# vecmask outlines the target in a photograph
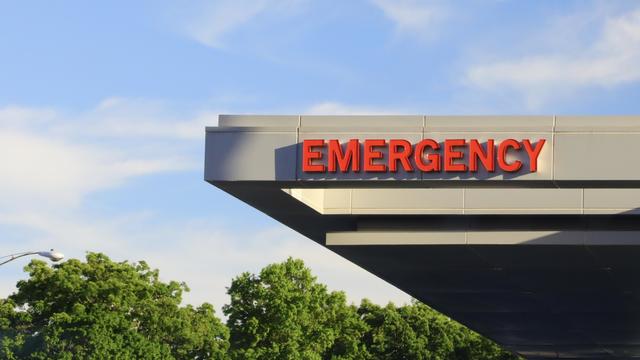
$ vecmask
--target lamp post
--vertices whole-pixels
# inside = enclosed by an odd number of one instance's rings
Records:
[[[63,254],[52,249],[49,251],[45,251],[25,252],[7,255],[0,258],[0,259],[9,258],[1,262],[0,261],[0,266],[5,264],[18,258],[30,255],[37,255],[48,258],[53,262],[58,262],[64,258],[64,254]]]

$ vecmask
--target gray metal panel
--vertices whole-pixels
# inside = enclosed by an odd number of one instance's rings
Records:
[[[553,130],[553,116],[427,116],[425,131],[430,132],[443,132],[448,133],[452,132],[477,133],[492,133],[509,132],[526,133],[530,132],[537,133],[551,133]]]
[[[241,180],[248,181],[276,181],[295,180],[297,159],[296,145],[297,131],[255,131],[233,132],[207,132],[206,137],[205,162],[205,179],[213,181],[236,181]]]
[[[640,142],[640,133],[559,133],[555,135],[554,170],[554,178],[558,181],[587,181],[598,180],[602,181],[625,180],[640,180],[640,163],[635,149]]]
[[[357,232],[337,232],[327,233],[326,245],[330,246],[337,245],[391,245],[401,243],[404,245],[413,245],[420,244],[425,245],[429,244],[436,245],[464,245],[466,241],[464,232],[419,232],[415,231],[395,232],[380,232],[382,231],[364,232],[359,231]]]
[[[303,128],[336,128],[340,129],[359,128],[365,132],[369,129],[376,128],[383,128],[389,131],[399,128],[422,128],[424,125],[424,116],[420,115],[395,115],[351,116],[337,116],[315,115],[302,115],[300,125]]]
[[[581,189],[526,189],[512,188],[508,189],[490,188],[474,188],[465,190],[465,210],[489,210],[505,210],[522,211],[533,210],[550,213],[559,210],[568,210],[574,213],[581,213],[582,205],[582,193]]]
[[[640,209],[640,189],[584,189],[584,203],[585,211],[596,211],[602,213],[638,212]]]
[[[353,189],[351,194],[352,214],[423,214],[431,213],[462,214],[464,206],[463,189]]]
[[[559,133],[617,133],[640,132],[640,116],[556,116],[555,132]]]

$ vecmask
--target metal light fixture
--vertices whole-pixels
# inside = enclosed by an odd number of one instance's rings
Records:
[[[47,258],[53,262],[58,262],[64,258],[64,254],[58,252],[53,249],[48,250],[50,251],[35,251],[12,254],[0,257],[0,259],[8,258],[7,260],[0,262],[0,266],[12,261],[21,257],[32,255],[38,255]]]

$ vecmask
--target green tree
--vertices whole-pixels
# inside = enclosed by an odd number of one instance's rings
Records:
[[[454,337],[454,352],[451,358],[458,360],[472,360],[476,359],[491,360],[522,360],[522,358],[510,352],[506,351],[499,347],[496,343],[485,337],[459,324],[454,322],[454,326],[450,327]]]
[[[230,297],[230,304],[224,306],[223,311],[228,317],[227,325],[230,331],[231,354],[234,359],[364,359],[369,357],[360,339],[367,327],[358,316],[355,307],[347,305],[344,292],[329,292],[325,286],[316,282],[309,269],[305,267],[302,261],[289,259],[282,263],[270,265],[261,270],[259,275],[244,273],[234,279],[228,290]]]
[[[17,292],[6,299],[0,301],[0,357],[10,359],[83,359],[87,358],[116,359],[225,359],[228,347],[228,331],[215,315],[213,307],[206,303],[196,308],[189,306],[180,306],[183,291],[189,291],[185,284],[174,282],[165,283],[158,280],[158,271],[150,269],[146,263],[113,262],[104,254],[88,253],[85,262],[73,259],[52,267],[41,261],[34,260],[24,268],[30,278],[17,283]]]
[[[392,304],[383,307],[376,305],[364,299],[357,311],[368,326],[368,330],[363,339],[366,346],[373,359],[393,360],[408,359],[431,360],[518,360],[517,356],[503,350],[490,340],[485,338],[423,304],[416,301],[404,306],[397,307]]]
[[[449,327],[451,323],[431,309],[417,302],[406,306],[396,307],[392,304],[383,307],[373,304],[367,300],[363,300],[358,310],[359,314],[369,326],[369,330],[364,340],[373,358],[388,360],[403,359],[436,360],[449,359],[454,349],[452,335]]]

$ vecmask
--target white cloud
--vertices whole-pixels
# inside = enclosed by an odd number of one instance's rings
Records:
[[[151,266],[159,268],[163,279],[185,281],[192,288],[184,300],[196,304],[207,301],[218,307],[227,302],[226,289],[233,277],[244,271],[256,272],[265,265],[291,256],[303,259],[324,284],[335,290],[345,290],[352,302],[365,297],[383,303],[388,301],[405,302],[410,298],[405,294],[319,245],[280,225],[261,226],[256,230],[232,228],[212,214],[206,218],[194,218],[142,207],[119,209],[116,215],[86,210],[104,204],[92,202],[88,207],[90,195],[107,189],[118,191],[117,187],[140,175],[156,175],[166,172],[200,168],[203,164],[177,144],[193,144],[200,158],[203,141],[203,125],[216,125],[210,111],[199,112],[189,118],[179,119],[171,116],[172,112],[161,103],[142,100],[111,98],[84,112],[69,114],[53,109],[38,109],[12,106],[0,109],[0,141],[4,150],[0,154],[2,173],[0,177],[0,254],[8,254],[31,249],[38,250],[54,247],[70,258],[83,258],[86,251],[104,252],[116,260],[147,260]],[[22,258],[0,272],[0,296],[5,296],[14,290],[15,282],[24,277],[19,266],[29,261]],[[326,103],[315,110],[362,111],[342,105]],[[217,191],[203,182],[202,187],[211,192]]]
[[[321,282],[327,284],[331,290],[344,290],[351,302],[358,302],[365,297],[381,303],[391,301],[402,303],[409,301],[409,296],[327,249],[282,226],[269,228],[256,232],[245,232],[237,228],[231,232],[222,230],[220,226],[215,227],[196,222],[184,225],[178,238],[182,241],[173,241],[173,246],[146,253],[145,257],[151,265],[160,266],[163,279],[178,279],[185,280],[192,290],[185,299],[191,303],[212,302],[217,306],[227,303],[226,288],[234,277],[245,271],[257,272],[263,267],[271,263],[284,261],[287,257],[302,258]],[[164,229],[170,233],[176,230]]]
[[[265,10],[267,4],[267,0],[253,0],[251,1],[221,1],[213,4],[211,9],[197,18],[192,20],[192,23],[188,25],[187,32],[197,41],[205,45],[213,47],[222,47],[222,36],[239,26],[247,22]]]
[[[327,101],[315,104],[308,108],[304,113],[310,115],[397,115],[406,113],[406,111],[402,111],[378,107],[362,106],[345,104],[338,102]]]
[[[260,16],[276,13],[286,13],[293,7],[304,1],[300,0],[245,0],[241,1],[227,0],[222,0],[213,2],[206,2],[201,6],[197,6],[195,12],[187,16],[186,23],[184,26],[186,33],[195,40],[204,45],[216,48],[221,48],[225,47],[224,37],[233,31],[253,21]]]
[[[185,295],[185,301],[194,304],[209,302],[219,308],[228,301],[225,288],[230,285],[231,279],[244,271],[257,272],[263,267],[271,263],[284,261],[288,257],[301,258],[317,277],[332,290],[346,291],[349,301],[358,303],[364,297],[383,304],[389,301],[404,303],[409,301],[409,296],[327,249],[283,226],[269,227],[256,231],[248,231],[236,228],[231,229],[213,219],[195,219],[155,225],[149,222],[154,217],[149,214],[126,214],[114,219],[96,219],[80,215],[64,216],[44,216],[31,213],[28,218],[22,217],[16,220],[39,231],[39,235],[20,245],[24,248],[35,249],[47,249],[52,246],[64,251],[67,257],[83,258],[86,250],[104,252],[117,261],[128,260],[132,261],[145,260],[154,268],[159,268],[162,280],[186,281],[192,291]],[[17,275],[5,278],[0,273],[0,297],[13,291]],[[21,249],[11,249],[3,243],[0,247],[4,254]]]
[[[531,107],[535,107],[555,96],[569,95],[579,89],[589,87],[610,87],[640,81],[640,10],[635,10],[625,14],[607,18],[604,22],[601,30],[596,39],[582,49],[562,48],[543,54],[535,54],[519,58],[497,61],[493,63],[471,65],[466,74],[466,81],[474,87],[485,90],[497,90],[514,89],[523,94]]]
[[[447,14],[441,2],[414,0],[372,0],[372,3],[383,11],[386,17],[393,21],[398,31],[405,32],[417,33],[423,36],[431,36],[440,22],[446,18]]]
[[[92,192],[117,186],[134,177],[162,172],[195,169],[201,165],[191,155],[182,151],[174,151],[176,147],[153,147],[151,141],[158,137],[179,140],[200,140],[204,138],[204,125],[210,120],[211,116],[198,116],[194,119],[176,121],[163,119],[158,112],[141,111],[132,106],[117,107],[112,101],[108,110],[103,104],[84,113],[69,115],[50,109],[38,109],[13,106],[0,108],[0,141],[4,149],[0,154],[3,174],[0,178],[0,209],[32,206],[38,203],[38,208],[49,206],[77,206],[84,197]]]
[[[0,154],[3,174],[0,178],[0,205],[15,207],[39,202],[40,206],[51,205],[75,205],[84,196],[90,192],[118,185],[130,177],[165,171],[183,170],[191,166],[187,160],[178,158],[135,158],[116,150],[112,151],[90,145],[78,145],[32,133],[3,131],[0,135],[0,141],[4,149]]]
[[[55,110],[46,108],[31,108],[16,106],[8,106],[0,108],[0,128],[14,128],[27,125],[28,124],[32,126],[39,126],[48,124],[58,116]]]
[[[141,214],[128,212],[105,218],[87,214],[87,198],[92,194],[117,187],[136,177],[168,172],[201,169],[201,148],[204,135],[204,123],[209,121],[210,116],[204,115],[182,120],[167,117],[159,103],[122,99],[109,99],[92,109],[71,114],[56,109],[9,106],[0,108],[0,143],[4,147],[0,154],[0,227],[2,234],[0,254],[8,254],[29,249],[44,249],[55,246],[64,251],[76,249],[75,256],[82,256],[85,249],[95,249],[122,254],[127,248],[126,241],[130,239],[119,229],[131,222],[140,223]],[[8,292],[15,282],[15,271],[2,271],[14,276],[11,280],[0,277]],[[196,156],[190,149],[189,144],[195,144]]]
[[[84,114],[84,121],[89,121],[90,125],[86,130],[95,135],[129,138],[139,137],[150,138],[167,138],[171,139],[203,141],[206,126],[216,126],[218,121],[218,114],[211,111],[202,111],[197,113],[189,119],[181,119],[166,115],[171,112],[165,105],[156,101],[120,98],[109,98],[104,100],[93,110]]]
[[[198,169],[202,166],[199,160],[202,135],[197,138],[195,134],[203,134],[205,129],[191,129],[191,125],[203,121],[195,119],[176,121],[163,119],[156,110],[158,122],[145,124],[151,132],[138,131],[134,134],[125,134],[111,130],[106,124],[133,124],[146,113],[132,106],[116,111],[116,102],[110,101],[110,107],[116,113],[105,114],[104,103],[94,109],[74,114],[66,114],[60,110],[9,106],[0,108],[0,144],[4,145],[0,157],[0,225],[4,231],[0,247],[0,254],[23,250],[29,240],[52,247],[53,243],[70,248],[95,244],[91,241],[102,241],[108,245],[117,231],[113,219],[105,220],[85,215],[85,202],[89,195],[109,189],[115,189],[133,178],[161,173]],[[185,148],[184,143],[197,143],[197,156]],[[126,113],[126,117],[118,118],[117,112]],[[10,232],[12,228],[18,235],[12,238]],[[184,127],[184,132],[176,131]]]

